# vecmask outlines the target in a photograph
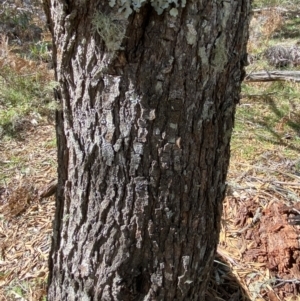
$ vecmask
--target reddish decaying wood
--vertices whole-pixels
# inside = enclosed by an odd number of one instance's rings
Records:
[[[204,300],[205,289],[218,242],[222,203],[229,158],[229,145],[234,119],[235,106],[239,99],[240,83],[243,78],[250,6],[250,1],[187,1],[186,6],[178,9],[178,17],[172,17],[167,11],[159,16],[148,3],[126,20],[119,18],[117,7],[112,8],[104,1],[79,1],[43,0],[54,43],[53,47],[56,76],[59,86],[55,94],[62,105],[62,110],[57,112],[58,178],[56,209],[50,267],[48,300]],[[97,10],[124,33],[124,39],[113,45],[92,29]],[[114,45],[120,46],[118,51]]]

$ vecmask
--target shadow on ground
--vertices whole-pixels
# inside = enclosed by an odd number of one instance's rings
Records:
[[[251,301],[251,299],[246,292],[238,279],[234,274],[231,269],[225,261],[218,255],[217,255],[214,263],[209,284],[209,287],[206,294],[206,301]]]

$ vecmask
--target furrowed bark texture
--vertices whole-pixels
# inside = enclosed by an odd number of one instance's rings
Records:
[[[218,241],[223,197],[230,152],[229,145],[234,119],[235,106],[238,101],[245,58],[250,1],[187,1],[185,8],[178,8],[178,17],[172,17],[167,10],[160,17],[148,3],[126,20],[119,17],[118,8],[112,8],[103,0],[78,1],[43,0],[54,42],[54,58],[58,88],[56,97],[62,101],[62,110],[57,113],[58,169],[59,176],[53,241],[51,253],[48,298],[52,300],[170,300],[204,300],[207,281]],[[109,25],[124,33],[124,38],[115,43],[93,29],[95,18],[104,18]]]

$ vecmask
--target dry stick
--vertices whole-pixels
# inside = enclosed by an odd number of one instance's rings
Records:
[[[281,7],[266,7],[264,8],[252,9],[252,12],[256,13],[260,13],[262,12],[275,10],[285,15],[288,14],[299,14],[300,12],[299,10],[289,10],[285,8]]]
[[[276,278],[276,281],[280,281],[281,282],[276,285],[272,287],[274,288],[280,286],[286,283],[290,283],[299,284],[300,282],[300,280],[298,279],[284,279]]]
[[[218,247],[217,252],[220,256],[224,258],[228,261],[234,266],[240,267],[241,265],[231,257],[224,252],[220,247]]]
[[[266,71],[261,71],[248,74],[245,78],[244,82],[261,82],[280,81],[285,81],[300,82],[300,71],[268,71],[264,70]]]
[[[236,162],[236,165],[239,165],[251,167],[259,170],[268,171],[276,172],[286,176],[288,176],[294,179],[299,180],[300,180],[300,177],[296,175],[288,173],[281,171],[278,169],[271,168],[267,167],[265,167],[254,165],[249,164],[240,162]]]
[[[289,11],[285,8],[281,7],[266,7],[264,8],[252,9],[253,12],[261,12],[265,11],[276,10],[284,12],[288,12]]]
[[[241,99],[242,98],[249,97],[263,97],[273,95],[278,95],[278,92],[269,92],[269,93],[253,94],[240,94]],[[246,104],[242,104],[240,106],[244,105]],[[246,79],[245,81],[247,81]]]
[[[276,181],[273,181],[273,183],[282,185],[293,186],[299,187],[300,185],[300,181],[299,183],[291,182]]]

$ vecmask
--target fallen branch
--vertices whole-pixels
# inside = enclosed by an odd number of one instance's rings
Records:
[[[258,72],[254,72],[250,74],[247,75],[244,81],[247,82],[259,82],[280,81],[287,81],[300,82],[300,71],[260,71]]]
[[[265,7],[263,8],[252,9],[252,12],[256,12],[258,13],[266,11],[276,10],[282,12],[286,12],[289,10],[283,7]]]
[[[283,7],[263,7],[265,8],[252,9],[252,12],[255,13],[262,13],[268,11],[274,11],[274,10],[284,15],[296,15],[300,13],[300,11],[299,10],[287,9]]]

